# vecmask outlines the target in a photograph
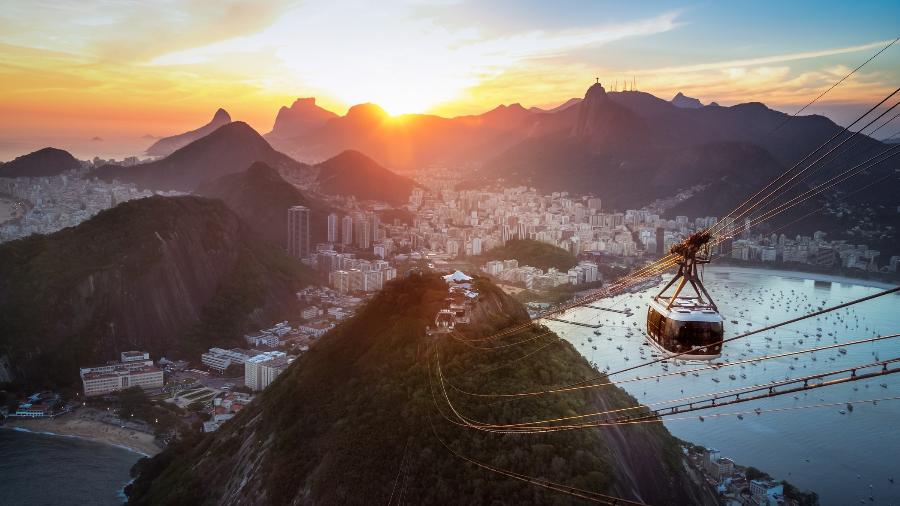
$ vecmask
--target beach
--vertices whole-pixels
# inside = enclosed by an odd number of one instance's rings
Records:
[[[147,456],[152,456],[160,452],[161,448],[156,444],[154,435],[102,422],[95,419],[96,415],[95,410],[89,409],[82,409],[56,418],[36,419],[11,418],[6,420],[4,428],[61,436],[74,437],[96,442],[117,446]]]

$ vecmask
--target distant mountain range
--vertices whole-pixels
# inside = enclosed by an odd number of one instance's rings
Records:
[[[578,113],[569,130],[530,138],[486,161],[476,177],[485,183],[500,182],[504,185],[531,185],[543,191],[567,191],[577,194],[593,193],[601,197],[607,206],[618,209],[635,208],[693,187],[703,187],[707,190],[693,207],[700,215],[721,216],[843,128],[820,116],[797,117],[785,124],[787,116],[755,102],[731,107],[675,105],[642,92],[607,93],[599,84],[594,84],[578,104],[558,114],[577,109]],[[847,155],[834,161],[821,175],[849,165],[877,149],[880,143],[862,135]],[[876,202],[882,202],[888,195],[865,195]]]
[[[38,177],[55,176],[67,171],[80,168],[81,163],[68,152],[57,148],[47,147],[18,157],[11,161],[4,163],[0,163],[0,177]]]
[[[161,190],[199,191],[204,194],[211,192],[215,196],[234,193],[224,187],[268,181],[270,187],[266,189],[284,197],[286,190],[273,188],[278,185],[271,180],[272,172],[283,174],[300,181],[314,190],[327,195],[353,196],[360,200],[380,200],[396,205],[406,202],[415,182],[408,178],[394,173],[360,152],[348,150],[315,165],[301,163],[273,149],[265,139],[245,123],[238,121],[230,123],[191,143],[162,159],[129,167],[109,165],[95,169],[90,175],[103,179],[134,183],[140,187]],[[228,178],[216,186],[213,181],[224,176],[242,173],[255,162],[265,166],[268,171],[258,167],[240,177]],[[299,193],[293,197],[303,200]],[[280,183],[287,183],[279,177]]]
[[[127,167],[109,165],[93,170],[92,175],[108,181],[115,179],[149,189],[191,191],[201,184],[224,175],[244,171],[255,162],[262,162],[280,171],[303,170],[305,166],[271,147],[267,141],[246,123],[238,121],[229,123],[179,149],[165,158],[151,162]]]
[[[0,349],[0,355],[9,357],[17,380],[32,387],[70,385],[78,381],[78,367],[102,363],[116,358],[119,352],[134,349],[148,350],[155,356],[195,358],[211,345],[238,346],[244,332],[295,314],[295,292],[315,280],[312,273],[278,248],[258,239],[251,228],[221,202],[197,197],[152,197],[123,203],[77,226],[47,235],[38,234],[0,245]]]
[[[503,105],[482,114],[445,118],[421,113],[391,117],[375,104],[359,104],[341,117],[317,105],[314,98],[303,98],[280,110],[272,131],[263,137],[243,122],[229,123],[189,143],[163,159],[132,167],[100,167],[93,174],[107,180],[118,179],[151,189],[189,191],[222,176],[243,171],[258,160],[275,169],[291,183],[301,184],[326,194],[354,195],[359,199],[377,199],[401,204],[414,184],[383,167],[424,170],[439,165],[457,168],[468,178],[463,187],[530,185],[543,192],[567,191],[576,195],[591,193],[601,197],[607,209],[637,208],[690,189],[687,200],[677,204],[672,211],[719,217],[842,129],[824,116],[791,117],[755,102],[728,107],[705,105],[679,92],[670,102],[639,91],[607,92],[599,83],[591,86],[582,98],[574,98],[553,109],[525,108],[519,104]],[[817,173],[818,180],[861,161],[883,147],[878,141],[862,136],[849,145],[852,149]],[[878,185],[849,199],[856,204],[889,206],[894,198],[890,185]],[[897,167],[893,161],[880,171]]]
[[[518,104],[501,106],[482,114],[449,118],[420,114],[391,117],[373,103],[351,107],[347,114],[326,119],[322,108],[297,107],[293,120],[300,121],[303,114],[310,115],[304,125],[320,124],[295,136],[269,137],[275,147],[301,160],[314,161],[331,157],[347,149],[357,150],[390,167],[427,170],[428,165],[444,165],[479,168],[467,185],[498,182],[504,185],[530,184],[543,191],[568,191],[577,194],[596,193],[614,208],[638,207],[699,185],[718,196],[715,206],[704,202],[707,216],[725,214],[740,196],[745,197],[842,129],[824,116],[790,117],[756,102],[723,107],[713,103],[705,106],[698,100],[679,92],[670,102],[639,91],[608,92],[598,83],[589,88],[583,99],[574,98],[552,109],[525,108]],[[852,163],[881,144],[863,136],[846,157],[834,161],[832,170]],[[879,203],[890,197],[884,192],[872,198]]]
[[[160,139],[153,144],[146,150],[146,154],[152,156],[167,156],[190,143],[210,134],[222,126],[231,123],[231,117],[225,110],[220,108],[216,112],[210,122],[200,128],[174,136],[166,137]]]
[[[270,134],[267,138],[272,142],[274,147],[300,160],[312,163],[327,159],[347,150],[356,150],[364,153],[386,166],[400,169],[423,168],[430,164],[451,161],[480,160],[490,155],[497,154],[521,140],[533,124],[546,113],[530,112],[518,104],[502,106],[481,115],[450,118],[421,114],[411,114],[391,117],[375,104],[360,104],[350,108],[346,115],[332,118],[317,128],[296,136],[276,137]]]

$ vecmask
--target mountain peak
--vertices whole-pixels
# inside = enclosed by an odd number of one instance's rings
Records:
[[[92,175],[107,180],[118,179],[124,182],[132,182],[143,188],[186,191],[194,191],[201,183],[223,175],[243,171],[255,161],[262,161],[278,170],[301,170],[305,166],[272,148],[264,138],[245,122],[235,121],[222,126],[211,133],[179,149],[167,157],[151,162],[128,167],[102,167],[94,170]]]
[[[586,93],[584,98],[578,105],[578,115],[576,123],[572,131],[572,136],[588,140],[593,142],[606,143],[634,125],[635,118],[633,112],[611,100],[603,86],[599,82],[590,86]]]
[[[278,112],[272,130],[266,137],[276,139],[285,139],[304,135],[322,126],[337,115],[317,105],[315,97],[299,97],[288,107],[283,105]]]
[[[694,98],[686,96],[682,92],[678,92],[673,98],[670,102],[675,106],[681,108],[686,108],[695,109],[703,107],[703,105],[699,99]]]
[[[357,150],[353,149],[347,149],[332,157],[320,163],[320,166],[329,168],[353,166],[355,168],[362,168],[369,169],[374,168],[386,170],[372,158]]]
[[[54,176],[66,171],[79,168],[81,163],[65,150],[51,147],[46,147],[31,153],[17,157],[12,161],[5,163],[0,163],[0,177],[35,177]]]
[[[219,108],[214,115],[212,120],[210,124],[220,123],[223,124],[231,122],[232,120],[228,112],[224,108]]]
[[[307,106],[316,106],[316,97],[300,97],[295,100],[291,106],[291,109],[301,108]]]
[[[346,117],[367,120],[380,120],[388,116],[387,112],[375,103],[364,103],[352,106],[347,112]]]
[[[213,133],[220,137],[228,135],[231,135],[256,139],[262,137],[250,125],[242,121],[233,121],[216,129]]]
[[[607,98],[607,94],[605,88],[598,82],[589,87],[585,95],[584,100],[593,99],[603,99]]]
[[[146,150],[147,155],[164,157],[193,142],[211,133],[224,125],[231,123],[231,118],[226,110],[219,108],[215,113],[211,121],[202,127],[180,134],[159,139]]]
[[[327,194],[336,195],[354,196],[360,200],[376,200],[398,205],[406,201],[416,184],[413,180],[394,173],[360,151],[348,149],[329,159],[320,163],[316,166],[319,170],[317,177],[319,191]]]
[[[496,107],[495,110],[505,110],[524,111],[526,110],[521,103],[516,102],[508,105],[502,104]]]

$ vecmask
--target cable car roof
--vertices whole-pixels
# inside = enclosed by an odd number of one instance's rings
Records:
[[[651,299],[650,306],[655,310],[666,318],[678,321],[696,321],[718,323],[723,322],[723,318],[710,304],[702,302],[697,297],[677,297],[672,305],[670,309],[666,309],[668,302],[668,298],[655,298]]]

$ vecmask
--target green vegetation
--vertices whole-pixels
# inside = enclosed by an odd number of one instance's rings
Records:
[[[489,260],[517,259],[520,265],[527,265],[546,270],[550,267],[554,267],[562,271],[566,271],[577,263],[576,257],[564,249],[545,243],[529,239],[515,239],[507,242],[504,246],[492,249],[482,255],[470,258],[471,262],[479,267]]]
[[[577,292],[594,288],[599,288],[603,286],[602,280],[597,282],[587,283],[577,285],[567,284],[557,286],[550,289],[538,292],[530,290],[524,290],[515,294],[515,299],[523,303],[532,302],[543,302],[553,304],[558,304],[569,301],[575,297]]]
[[[156,402],[150,399],[140,387],[133,387],[118,393],[118,413],[121,419],[136,419],[146,423],[154,428],[154,433],[159,436],[174,430],[185,429],[185,424],[181,417],[184,411],[173,404],[162,402]]]
[[[220,202],[196,197],[153,197],[124,203],[79,225],[48,235],[35,235],[0,245],[0,355],[8,355],[16,368],[18,382],[33,388],[57,388],[78,383],[78,367],[114,359],[116,351],[138,346],[156,355],[193,357],[213,343],[236,344],[252,319],[272,321],[291,313],[296,303],[292,293],[316,279],[314,274],[273,246],[256,240],[236,216]]]
[[[408,477],[403,482],[405,500],[415,504],[570,504],[570,498],[488,472],[453,456],[440,441],[467,457],[529,475],[599,491],[613,491],[621,476],[616,468],[625,465],[612,455],[626,455],[631,460],[629,474],[636,473],[648,501],[689,503],[694,486],[687,482],[680,467],[680,447],[661,425],[652,424],[609,430],[566,431],[552,434],[509,437],[463,429],[445,419],[447,404],[435,401],[442,395],[435,373],[438,356],[444,377],[459,388],[470,390],[521,391],[570,382],[598,375],[570,345],[551,334],[537,337],[543,329],[530,329],[505,337],[496,344],[534,338],[529,344],[491,352],[466,345],[447,335],[429,337],[424,334],[438,309],[444,306],[448,288],[436,275],[415,275],[390,283],[354,318],[340,325],[276,380],[259,399],[213,435],[177,445],[135,468],[141,473],[131,488],[131,504],[214,504],[223,501],[225,490],[235,493],[237,483],[244,483],[239,492],[244,501],[270,503],[368,504],[387,501],[403,461]],[[455,405],[473,419],[489,422],[509,422],[572,414],[598,408],[635,406],[635,400],[617,387],[562,396],[541,396],[513,402],[477,401],[448,391]],[[523,308],[484,279],[474,281],[484,308],[477,310],[479,323],[458,337],[477,337],[525,318]],[[249,474],[242,462],[260,462]],[[521,357],[542,351],[526,363]],[[665,482],[651,478],[665,473]]]
[[[196,357],[212,345],[226,343],[238,345],[244,332],[248,330],[249,317],[259,308],[265,307],[276,293],[281,300],[275,301],[278,306],[287,302],[287,306],[265,321],[278,320],[296,312],[296,299],[293,295],[297,289],[316,282],[316,273],[285,254],[279,249],[263,244],[242,244],[235,267],[219,286],[214,298],[203,307],[200,322],[186,333],[187,338],[182,344],[186,356]]]
[[[796,502],[798,506],[819,506],[819,499],[818,494],[812,491],[800,491],[797,487],[786,481],[782,481],[785,497]]]
[[[745,473],[748,481],[753,480],[772,480],[771,476],[763,471],[751,466],[748,466]]]

